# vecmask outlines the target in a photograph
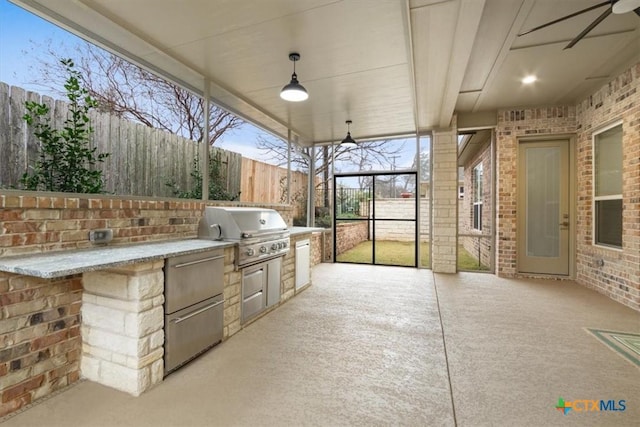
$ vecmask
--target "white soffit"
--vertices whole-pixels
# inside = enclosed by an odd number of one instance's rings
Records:
[[[345,119],[353,120],[352,132],[360,139],[386,134],[415,133],[414,101],[408,47],[408,22],[405,2],[396,0],[275,0],[253,1],[231,0],[76,0],[63,2],[46,0],[13,0],[18,4],[74,32],[198,93],[202,93],[205,78],[211,82],[211,93],[215,103],[285,138],[289,127],[299,136],[302,143],[337,140],[343,137]],[[299,104],[286,103],[279,98],[280,88],[290,80],[293,65],[287,57],[291,51],[298,51],[302,57],[295,67],[300,81],[310,93],[310,100]]]
[[[566,45],[607,8],[602,7],[520,37],[516,34],[599,3],[599,0],[487,0],[482,20],[456,106],[456,111],[465,113],[495,110],[501,108],[574,103],[610,78],[624,66],[632,64],[640,56],[640,18],[634,13],[619,15],[611,14],[571,49],[563,50]],[[526,74],[536,74],[539,80],[531,86],[524,86],[520,81]]]
[[[449,126],[460,88],[471,52],[484,5],[484,1],[475,0],[453,0],[435,3],[424,3],[412,2],[411,19],[418,108],[418,122],[420,130]]]

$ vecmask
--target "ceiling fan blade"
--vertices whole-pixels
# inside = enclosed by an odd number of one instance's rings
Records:
[[[608,8],[577,36],[562,50],[568,49],[572,47],[577,43],[585,36],[594,28],[608,16],[612,13],[611,8]]]
[[[610,5],[612,1],[605,1],[595,5],[579,11],[565,16],[549,22],[531,29],[525,32],[518,34],[518,36],[522,36],[538,30],[547,27],[565,20],[579,15],[601,7],[606,5]]]

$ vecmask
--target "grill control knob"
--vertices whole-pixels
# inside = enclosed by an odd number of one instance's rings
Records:
[[[246,255],[251,256],[253,256],[255,253],[254,249],[250,248],[249,247],[246,251]]]
[[[279,248],[279,244],[275,243],[274,242],[271,246],[271,250],[277,250]]]
[[[259,250],[261,254],[262,253],[263,254],[267,252],[267,247],[265,246],[261,246]]]

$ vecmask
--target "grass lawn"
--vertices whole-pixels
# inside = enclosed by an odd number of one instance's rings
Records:
[[[479,263],[478,259],[472,255],[460,244],[458,248],[458,253],[457,264],[458,270],[477,271],[488,271],[490,268],[480,263]]]
[[[376,241],[376,263],[380,264],[404,266],[415,266],[415,247],[414,242],[386,241]],[[372,241],[365,241],[353,248],[337,256],[337,262],[344,262],[363,263],[372,264]],[[429,245],[423,241],[421,249],[421,265],[429,265]]]
[[[376,241],[376,263],[381,264],[403,266],[414,266],[414,253],[415,247],[413,242],[387,241]],[[353,248],[337,256],[337,262],[346,262],[372,264],[372,241],[365,241]],[[459,246],[457,266],[459,270],[484,271],[489,271],[488,267],[477,262],[479,261],[461,246]],[[430,248],[428,242],[421,242],[421,266],[429,266]]]

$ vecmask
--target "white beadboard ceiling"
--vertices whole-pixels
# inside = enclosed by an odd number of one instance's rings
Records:
[[[10,0],[16,4],[75,33],[88,40],[121,55],[200,94],[208,80],[213,101],[272,133],[286,138],[289,128],[304,146],[341,140],[346,132],[345,120],[352,120],[351,134],[359,140],[407,135],[449,126],[455,113],[460,122],[481,124],[499,108],[573,103],[607,81],[622,68],[640,60],[640,17],[632,12],[622,15],[612,14],[572,49],[562,50],[565,45],[603,11],[604,7],[519,38],[519,32],[601,2],[596,0],[179,0]],[[290,79],[292,67],[287,55],[294,51],[302,54],[295,71],[311,96],[304,103],[287,103],[279,98],[279,91]],[[532,72],[540,79],[532,86],[523,86],[519,79]]]

